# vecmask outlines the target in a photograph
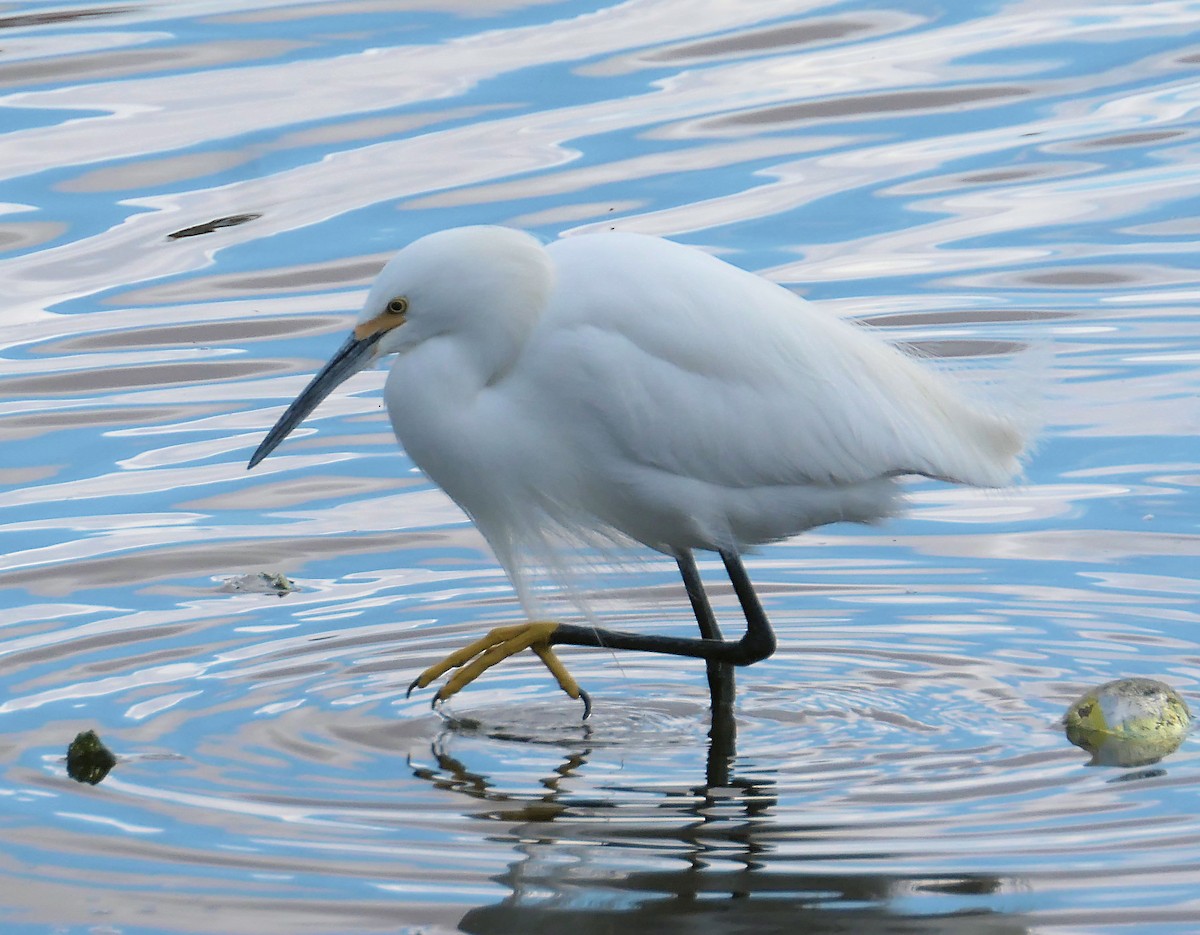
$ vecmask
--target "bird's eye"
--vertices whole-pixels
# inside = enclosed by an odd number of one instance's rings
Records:
[[[387,305],[386,308],[387,313],[398,315],[406,313],[408,306],[408,300],[403,296],[393,298]]]

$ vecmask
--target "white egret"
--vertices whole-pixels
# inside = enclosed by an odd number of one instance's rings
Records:
[[[816,308],[783,287],[689,247],[649,236],[610,232],[568,237],[545,246],[524,232],[499,227],[465,227],[428,235],[401,249],[376,278],[352,335],[279,419],[249,461],[255,467],[342,381],[381,356],[396,354],[384,394],[395,435],[413,461],[471,517],[515,586],[530,622],[499,628],[423,672],[410,687],[423,687],[458,666],[433,700],[445,700],[502,659],[525,648],[534,649],[570,697],[587,699],[551,649],[558,644],[650,651],[705,659],[714,698],[732,685],[730,665],[748,665],[772,654],[776,640],[739,557],[744,548],[837,521],[874,522],[899,508],[898,477],[913,474],[976,486],[1005,486],[1019,472],[1028,432],[1013,414],[972,400],[955,382],[860,327]],[[677,560],[702,637],[667,637],[536,620],[525,569],[561,541],[634,540]],[[722,639],[691,554],[698,549],[720,553],[748,624],[741,640]]]

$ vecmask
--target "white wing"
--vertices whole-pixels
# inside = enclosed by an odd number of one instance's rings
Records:
[[[677,476],[734,488],[798,485],[848,485],[903,473],[917,473],[980,486],[1005,485],[1019,470],[1025,439],[1015,421],[970,401],[953,381],[890,346],[868,330],[824,313],[781,287],[689,248],[654,238],[616,233],[564,239],[549,246],[559,276],[552,310],[533,335],[526,358],[530,392],[554,397],[547,411],[568,419],[556,428],[582,453],[594,446],[598,460],[615,449],[631,461]]]

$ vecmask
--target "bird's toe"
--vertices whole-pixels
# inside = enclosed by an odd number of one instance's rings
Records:
[[[415,689],[427,687],[435,680],[453,669],[458,669],[436,692],[431,703],[434,707],[447,700],[478,678],[489,669],[510,656],[526,649],[532,649],[555,678],[561,689],[571,698],[582,700],[584,705],[584,720],[590,716],[592,706],[590,697],[581,689],[551,648],[550,639],[559,625],[552,621],[532,621],[522,624],[495,628],[483,637],[448,655],[439,662],[427,668],[410,683],[406,697]]]

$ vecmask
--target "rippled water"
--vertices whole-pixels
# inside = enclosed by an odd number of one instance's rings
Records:
[[[1200,825],[1195,741],[1150,770],[1095,769],[1062,735],[1058,717],[1082,688],[1122,675],[1161,677],[1195,700],[1200,662],[1197,507],[1200,337],[1196,256],[1200,3],[798,4],[631,0],[625,3],[197,1],[173,4],[7,4],[0,12],[0,278],[4,326],[0,412],[2,829],[0,915],[5,932],[968,932],[1191,932],[1200,926]],[[577,651],[570,664],[597,704],[586,728],[531,658],[513,658],[456,701],[445,721],[403,690],[418,669],[518,609],[479,537],[396,449],[379,402],[383,372],[366,372],[329,400],[286,447],[250,474],[244,463],[263,432],[339,341],[377,267],[396,248],[428,230],[472,222],[517,224],[547,238],[605,226],[659,233],[702,246],[939,355],[971,360],[1052,344],[1056,362],[1045,435],[1023,487],[999,494],[914,484],[910,515],[880,528],[830,527],[757,553],[748,563],[781,638],[780,653],[740,675],[736,735],[710,742],[704,674],[689,661]],[[686,634],[694,628],[670,561],[600,573],[593,602],[617,626]],[[95,788],[66,778],[66,743],[93,727],[121,759]],[[227,577],[283,571],[300,589],[285,596],[229,591]],[[737,603],[707,563],[718,612],[734,621]]]

